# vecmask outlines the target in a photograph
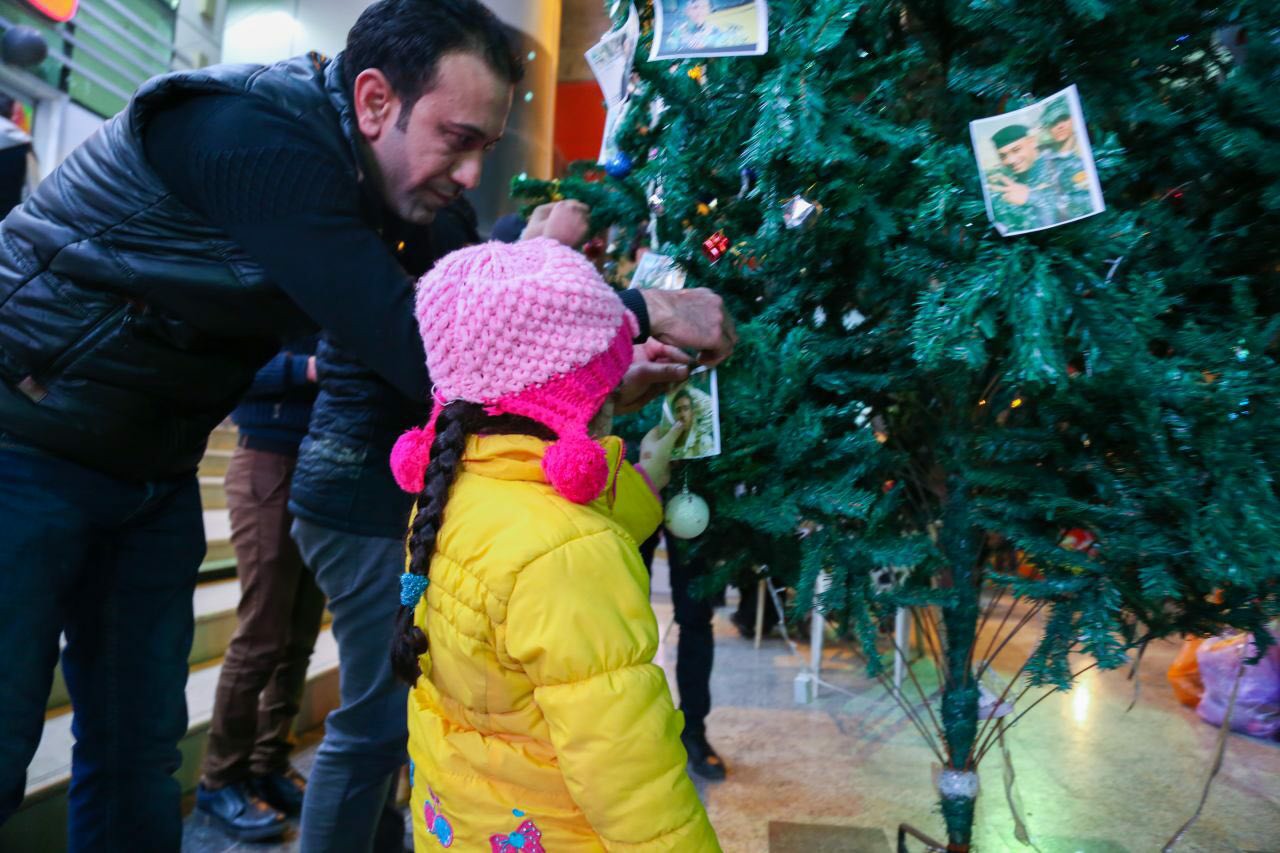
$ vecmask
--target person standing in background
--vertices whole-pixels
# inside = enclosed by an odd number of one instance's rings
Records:
[[[305,685],[307,669],[323,615],[324,598],[289,535],[292,518],[287,506],[300,443],[305,436],[317,390],[316,335],[293,342],[259,371],[250,390],[231,416],[239,428],[238,442],[227,471],[226,490],[241,596],[237,612],[238,627],[229,644],[217,688],[202,776],[196,795],[196,807],[241,841],[261,840],[283,834],[286,816],[300,814],[305,790],[305,779],[290,764],[290,733]]]
[[[404,532],[413,500],[395,485],[387,460],[399,434],[425,417],[426,403],[406,398],[334,338],[326,336],[319,343],[320,390],[299,456],[289,508],[295,520],[291,533],[322,592],[331,600],[334,634],[339,646],[340,706],[330,713],[311,774],[301,820],[301,843],[306,851],[342,853],[348,850],[400,851],[403,847],[404,819],[396,803],[396,775],[406,762],[406,686],[395,681],[387,655],[395,627],[398,576],[403,562]],[[440,254],[478,241],[473,210],[464,199],[439,212],[429,227],[392,222],[384,236],[409,274],[422,274]]]
[[[39,181],[39,172],[33,151],[32,138],[25,128],[25,112],[22,104],[9,95],[0,94],[0,215],[5,214],[24,200]]]

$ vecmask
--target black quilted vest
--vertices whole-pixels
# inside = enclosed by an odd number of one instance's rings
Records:
[[[0,222],[0,433],[112,475],[133,479],[154,479],[190,472],[198,463],[210,430],[230,412],[260,367],[286,339],[312,331],[314,327],[228,236],[171,195],[145,158],[142,134],[151,116],[185,98],[212,93],[265,98],[327,144],[357,174],[356,136],[336,62],[312,54],[268,66],[230,65],[160,76],[143,85],[126,109],[72,153],[24,204]]]

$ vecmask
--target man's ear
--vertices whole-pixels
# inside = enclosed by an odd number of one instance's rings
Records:
[[[385,75],[379,69],[364,69],[355,79],[353,90],[353,107],[360,132],[371,142],[376,141],[394,125],[400,109],[400,100],[396,95]]]

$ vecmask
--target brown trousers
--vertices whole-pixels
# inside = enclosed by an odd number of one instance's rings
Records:
[[[289,535],[292,520],[287,507],[295,457],[240,447],[235,450],[225,478],[232,537],[241,589],[237,629],[229,643],[218,684],[203,771],[203,782],[212,789],[248,780],[249,776],[283,772],[288,768],[291,745],[289,735],[305,685],[306,673],[323,615],[324,599]]]

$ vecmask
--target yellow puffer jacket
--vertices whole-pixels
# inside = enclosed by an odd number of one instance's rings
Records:
[[[540,462],[547,443],[527,436],[471,437],[447,505],[430,570],[430,584],[415,616],[429,640],[429,652],[421,658],[423,675],[408,697],[415,847],[421,853],[446,847],[465,853],[583,853],[587,851],[681,851],[711,853],[721,850],[685,768],[687,756],[679,740],[683,717],[674,709],[663,671],[652,663],[657,647],[657,624],[648,599],[648,578],[636,546],[660,524],[661,508],[639,473],[621,459],[621,442],[609,439],[610,486],[600,500],[582,507],[561,498],[545,481]]]

